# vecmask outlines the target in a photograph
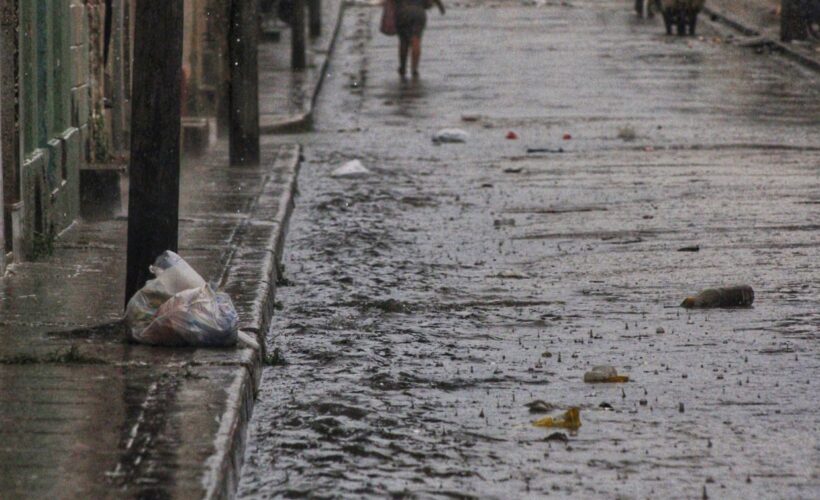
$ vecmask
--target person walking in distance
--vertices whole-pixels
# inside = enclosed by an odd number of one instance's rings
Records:
[[[417,79],[419,75],[419,65],[421,54],[421,44],[422,36],[426,23],[426,9],[431,7],[435,4],[443,16],[445,9],[441,0],[396,0],[396,30],[399,37],[399,74],[403,79],[406,75],[408,53],[410,52],[412,76]]]

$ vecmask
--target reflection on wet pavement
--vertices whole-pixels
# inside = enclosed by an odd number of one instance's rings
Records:
[[[305,135],[306,157],[284,265],[291,285],[278,289],[283,308],[275,319],[268,349],[279,348],[287,364],[267,368],[254,416],[240,491],[241,496],[471,496],[509,498],[550,494],[611,497],[814,497],[819,490],[816,404],[820,315],[819,239],[820,97],[816,77],[777,59],[719,43],[706,24],[701,39],[666,38],[661,24],[636,20],[626,2],[582,0],[527,8],[513,2],[453,7],[444,18],[431,14],[420,83],[397,81],[394,40],[379,35],[377,9],[348,8],[313,134]],[[708,287],[748,282],[756,291],[751,309],[688,311],[678,307],[682,299]],[[555,418],[574,405],[581,409],[578,431],[535,428],[527,404],[535,399],[556,406]],[[584,384],[582,375],[596,365],[611,365],[631,379],[626,384]],[[444,127],[460,127],[471,134],[467,144],[432,145],[431,134]],[[334,179],[328,173],[353,158],[375,173],[363,179]],[[526,153],[528,147],[560,152]],[[512,129],[521,139],[504,139]]]

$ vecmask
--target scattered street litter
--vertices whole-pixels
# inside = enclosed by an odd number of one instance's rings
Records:
[[[681,303],[681,307],[688,308],[717,308],[746,307],[751,306],[754,300],[754,291],[749,285],[739,285],[730,287],[710,289],[706,289],[693,297],[688,297]]]
[[[699,252],[700,249],[699,245],[691,245],[693,246],[688,246],[682,247],[677,250],[679,252]]]
[[[238,334],[238,342],[241,346],[252,349],[257,351],[261,351],[259,343],[255,337],[247,333],[240,331]]]
[[[543,439],[546,441],[554,441],[563,442],[565,443],[569,441],[569,437],[564,433],[560,432],[553,432],[545,438]]]
[[[555,405],[546,402],[542,400],[535,400],[525,405],[531,413],[548,413],[556,410],[557,409]]]
[[[373,173],[368,169],[358,160],[353,160],[346,163],[332,172],[331,177],[362,177]]]
[[[527,154],[550,153],[563,153],[565,149],[558,147],[560,148],[551,148],[537,147],[535,148],[527,148]]]
[[[515,226],[516,224],[516,220],[512,218],[504,218],[502,219],[495,219],[494,222],[494,227],[511,226]]]
[[[658,327],[656,330],[656,334],[663,334],[665,333],[665,329],[662,327]]]
[[[157,277],[147,282],[129,301],[126,311],[126,321],[132,336],[146,328],[154,318],[160,306],[176,293],[187,289],[198,288],[205,285],[205,281],[180,256],[173,252],[166,251],[156,259],[155,264],[148,269]]]
[[[237,343],[238,316],[230,298],[227,294],[216,291],[178,255],[171,251],[165,251],[149,269],[157,277],[151,280],[129,300],[125,316],[128,336],[134,341],[152,345],[175,346],[231,346]]]
[[[465,122],[476,122],[480,120],[480,115],[466,114],[461,116],[461,120]]]
[[[522,167],[508,167],[503,169],[504,174],[505,173],[520,173],[524,170],[523,169]]]
[[[620,139],[626,142],[630,142],[636,140],[637,136],[635,129],[628,125],[623,127],[619,128],[617,136]]]
[[[506,139],[511,140],[516,140],[519,138],[516,132],[512,131],[509,131],[506,135]]]
[[[178,346],[209,346],[213,347],[234,345],[237,341],[238,317],[231,301],[227,294],[216,292],[209,283],[199,288],[185,290],[176,294],[160,306],[156,317],[144,331],[137,335],[136,340],[153,345]]]
[[[504,270],[491,277],[495,277],[505,279],[527,279],[530,277],[527,275],[516,271],[510,270]]]
[[[591,371],[585,373],[583,380],[587,383],[620,383],[629,381],[629,377],[624,375],[619,375],[614,367],[610,366],[594,366]]]
[[[451,128],[452,129],[443,129],[436,132],[432,138],[433,142],[438,144],[445,143],[463,143],[467,141],[469,134],[463,130]]]
[[[572,407],[567,410],[562,417],[545,417],[534,422],[533,425],[537,427],[554,428],[564,428],[572,430],[576,430],[581,426],[580,415],[580,409],[576,407]]]
[[[752,36],[750,37],[743,38],[735,41],[735,44],[740,47],[757,48],[771,43],[766,37],[762,36]]]
[[[570,140],[572,139],[572,135],[568,133],[565,133],[563,136],[563,140]]]

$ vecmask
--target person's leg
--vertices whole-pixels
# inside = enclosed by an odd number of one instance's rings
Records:
[[[409,44],[409,40],[403,36],[399,36],[399,60],[400,64],[399,69],[399,73],[403,78],[406,74],[406,65],[408,54]]]
[[[413,76],[419,76],[419,71],[418,71],[421,54],[421,35],[415,35],[411,38],[412,50],[412,58],[411,62],[412,66],[412,72]]]

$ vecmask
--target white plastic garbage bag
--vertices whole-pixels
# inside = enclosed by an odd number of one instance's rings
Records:
[[[359,160],[353,160],[346,163],[332,172],[330,176],[339,178],[342,177],[363,177],[371,174],[371,171],[364,166]]]
[[[129,337],[137,342],[155,345],[178,346],[233,346],[237,340],[238,316],[229,297],[225,294],[217,292],[177,254],[166,250],[149,269],[157,277],[150,281],[130,299],[126,309],[125,320]]]
[[[434,143],[440,144],[443,143],[465,143],[469,137],[469,134],[463,130],[452,128],[450,129],[444,129],[440,130],[434,134],[432,139]]]
[[[237,343],[238,317],[230,298],[227,294],[216,292],[208,283],[201,287],[185,290],[176,294],[160,306],[155,319],[137,337],[138,342],[154,345],[177,346],[229,346]]]

